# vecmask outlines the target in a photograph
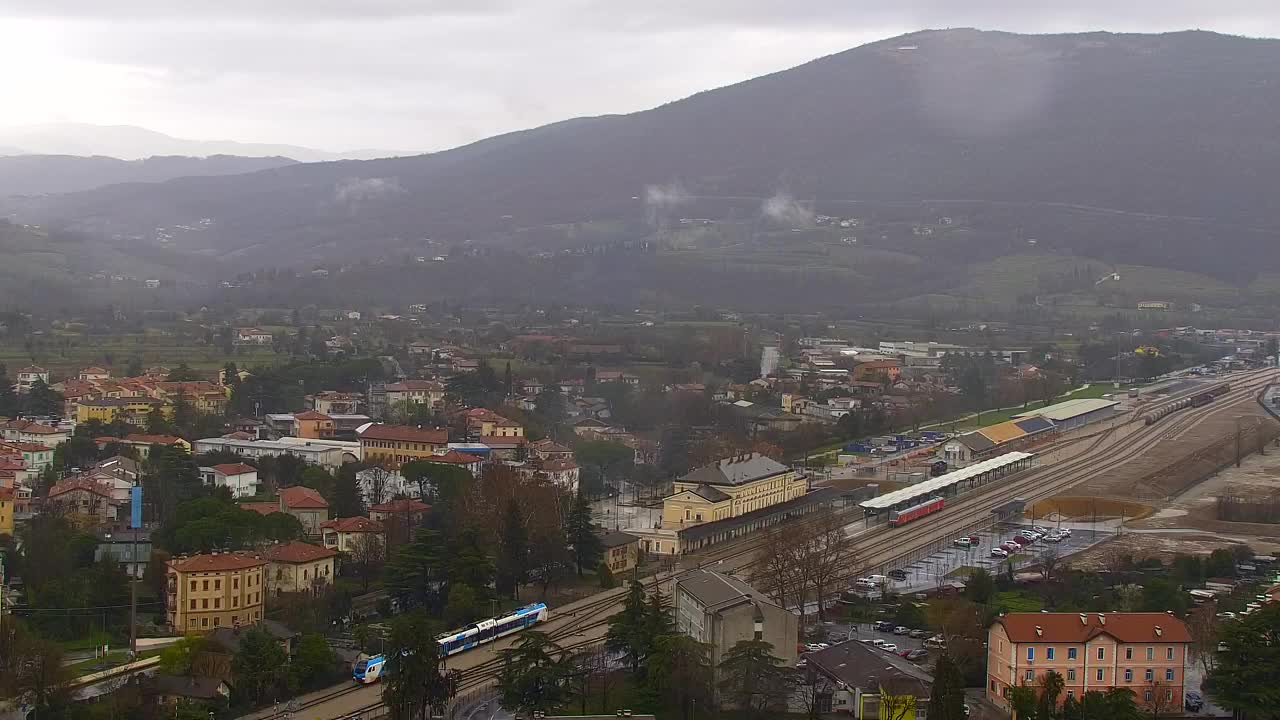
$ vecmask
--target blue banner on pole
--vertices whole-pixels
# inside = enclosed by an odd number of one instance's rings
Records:
[[[142,498],[143,488],[140,486],[135,486],[130,489],[130,527],[134,529],[140,529],[142,526]]]

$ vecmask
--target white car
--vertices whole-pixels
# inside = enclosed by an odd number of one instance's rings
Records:
[[[973,545],[968,537],[963,537],[953,541],[953,545],[957,547],[964,548],[969,548]]]
[[[889,643],[881,638],[876,638],[871,641],[872,645],[878,648],[882,648]]]
[[[1000,547],[996,547],[991,549],[990,554],[992,557],[1007,558],[1009,555],[1008,551]]]
[[[879,646],[882,650],[889,652],[897,652],[898,646],[894,643],[885,643]]]

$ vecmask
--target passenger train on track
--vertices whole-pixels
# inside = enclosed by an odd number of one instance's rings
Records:
[[[457,654],[473,648],[522,631],[547,620],[549,608],[543,603],[537,603],[518,608],[503,616],[480,621],[463,629],[440,635],[436,639],[441,657]],[[376,655],[365,660],[361,660],[353,666],[353,680],[358,683],[369,684],[381,679],[387,670],[386,656]]]

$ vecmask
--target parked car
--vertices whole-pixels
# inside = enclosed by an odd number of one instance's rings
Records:
[[[1031,529],[1035,532],[1044,535],[1050,534],[1050,530],[1044,527],[1040,526],[1035,526]]]
[[[893,643],[885,643],[880,646],[881,649],[892,653],[896,653],[898,649],[897,645]]]
[[[1005,558],[1009,557],[1009,552],[1005,549],[1001,547],[991,548],[990,554],[992,557]]]
[[[885,640],[878,638],[872,640],[872,645],[876,647],[881,648],[888,644]]]
[[[953,546],[966,549],[972,547],[972,543],[968,537],[963,537],[957,539],[953,541]]]
[[[1020,546],[1024,546],[1032,544],[1033,540],[1025,536],[1018,535],[1012,538],[1011,542],[1015,543]]]
[[[895,569],[887,572],[888,577],[899,581],[903,581],[907,579],[908,575],[906,571],[901,569]]]
[[[875,624],[875,630],[882,632],[892,632],[895,626],[892,622],[886,621],[877,621]]]
[[[935,635],[926,639],[923,644],[925,648],[945,648],[945,639],[940,635]]]
[[[973,535],[968,537],[971,544],[976,545],[981,544],[981,536]]]
[[[904,626],[896,626],[893,630],[893,634],[898,635],[907,635],[910,631],[910,629]]]
[[[1202,710],[1204,706],[1204,702],[1202,696],[1197,692],[1192,691],[1185,694],[1184,707],[1187,711],[1198,712]]]
[[[1017,552],[1022,549],[1023,545],[1019,543],[1011,541],[1007,541],[999,546],[1009,552]]]
[[[908,660],[914,662],[919,662],[929,658],[929,651],[923,648],[910,651],[904,657]]]
[[[928,634],[927,630],[919,629],[914,629],[907,635],[911,638],[916,639],[921,639],[925,638]]]
[[[845,632],[838,632],[828,636],[832,643],[841,643],[847,641],[849,638],[849,634]]]
[[[1059,528],[1058,531],[1061,534],[1067,537],[1071,536],[1072,532],[1071,528]]]

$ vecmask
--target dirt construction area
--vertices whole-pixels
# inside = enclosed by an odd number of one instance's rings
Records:
[[[1246,504],[1274,500],[1280,503],[1280,424],[1252,398],[1232,404],[1190,411],[1209,413],[1205,420],[1191,427],[1171,429],[1144,455],[1118,467],[1103,471],[1071,489],[1070,494],[1042,501],[1033,506],[1037,516],[1067,520],[1124,520],[1120,536],[1077,559],[1088,563],[1091,557],[1119,551],[1140,556],[1206,552],[1232,544],[1246,543],[1258,553],[1273,554],[1280,551],[1280,523],[1236,522],[1220,519],[1220,497]],[[1241,467],[1234,467],[1238,451],[1242,457]]]

